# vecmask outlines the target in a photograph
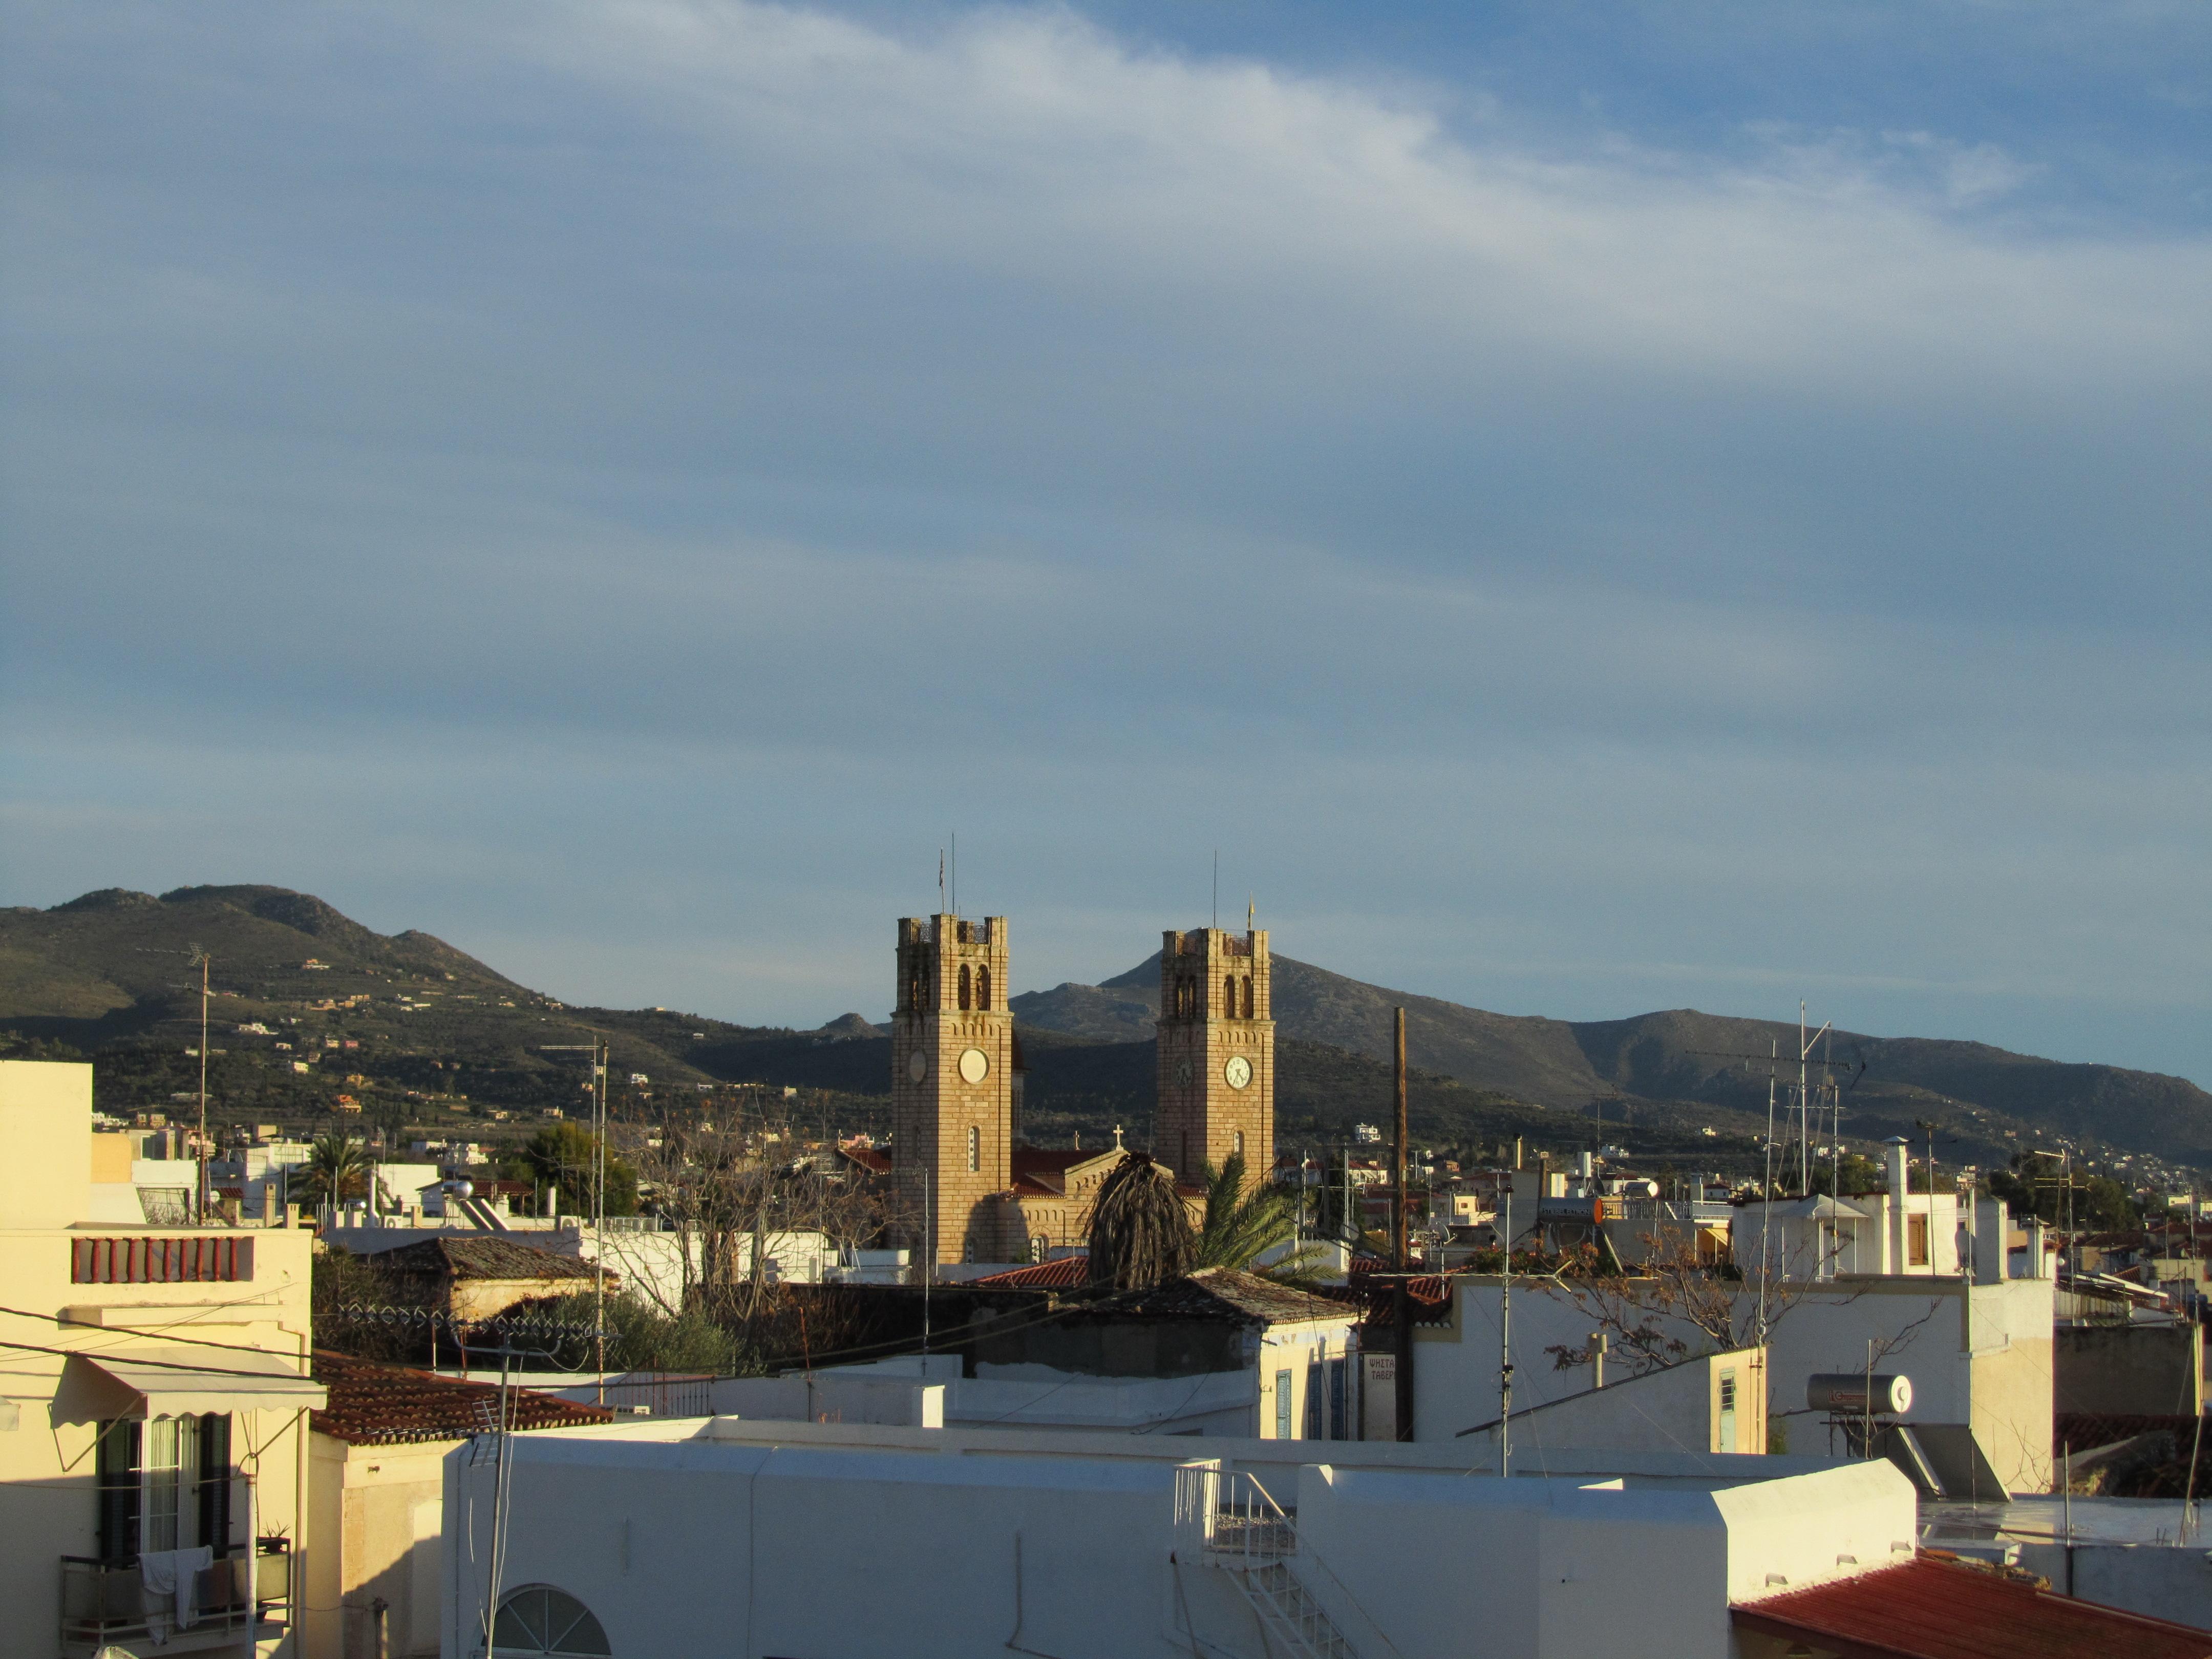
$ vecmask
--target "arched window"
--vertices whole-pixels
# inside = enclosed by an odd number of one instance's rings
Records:
[[[1032,1263],[1041,1263],[1045,1261],[1049,1244],[1048,1238],[1042,1235],[1036,1235],[1030,1239],[1029,1259]]]
[[[917,954],[913,963],[909,980],[908,996],[909,1006],[915,1011],[921,1011],[927,1007],[929,999],[929,974],[927,960]]]
[[[990,976],[987,966],[977,969],[975,982],[975,1007],[982,1011],[988,1011],[991,1007],[991,996]]]
[[[602,1626],[580,1601],[556,1588],[540,1585],[519,1588],[502,1599],[493,1625],[493,1659],[533,1659],[538,1656],[578,1656],[584,1659],[611,1659],[611,1650]]]
[[[964,1012],[971,1007],[971,969],[964,963],[960,969],[958,986],[958,1007]]]
[[[1243,1017],[1249,1019],[1255,1017],[1254,989],[1252,978],[1248,975],[1243,981],[1242,1006]]]
[[[980,1127],[971,1126],[967,1132],[967,1168],[969,1172],[980,1171]]]
[[[1245,1134],[1241,1129],[1234,1133],[1233,1142],[1233,1154],[1241,1159],[1245,1152]]]
[[[1224,1017],[1236,1018],[1238,1012],[1237,980],[1232,974],[1224,980]]]

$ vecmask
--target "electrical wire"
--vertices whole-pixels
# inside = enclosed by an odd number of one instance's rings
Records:
[[[127,1340],[157,1333],[163,1340],[239,1352],[270,1353],[275,1350],[175,1334],[175,1325],[160,1325],[114,1333],[118,1340]],[[106,1328],[88,1326],[66,1319],[58,1313],[44,1313],[0,1306],[0,1314],[40,1320],[70,1329],[105,1331]],[[258,1300],[220,1304],[195,1314],[195,1319],[216,1312],[264,1305]],[[114,1351],[111,1348],[86,1347],[68,1351],[89,1356]]]
[[[119,1354],[109,1350],[88,1352],[0,1340],[0,1348],[41,1353],[64,1358],[111,1358],[123,1363],[159,1369],[179,1370],[196,1375],[226,1376],[264,1382],[278,1380],[278,1374],[267,1371],[235,1370],[210,1365],[190,1364],[134,1355]],[[310,1381],[308,1377],[287,1375],[286,1380]],[[260,1352],[235,1348],[233,1352]]]

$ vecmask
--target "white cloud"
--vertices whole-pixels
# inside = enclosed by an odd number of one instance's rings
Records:
[[[1499,105],[1454,126],[1416,89],[1134,48],[1066,14],[995,11],[879,27],[770,6],[643,4],[349,11],[338,33],[141,11],[118,30],[50,13],[23,44],[40,82],[41,143],[11,151],[10,359],[8,654],[21,896],[232,878],[311,886],[378,923],[490,939],[557,992],[584,903],[621,964],[582,993],[679,1005],[652,963],[723,987],[710,1012],[798,1020],[879,1006],[872,930],[921,895],[940,823],[974,835],[1040,983],[1125,967],[1216,838],[1231,846],[1305,955],[1451,995],[1674,1000],[1793,976],[2028,1002],[2203,979],[2197,871],[2212,846],[2201,497],[2212,350],[2206,241],[2037,223],[2021,204],[2030,164],[1989,141],[1773,128],[1730,160],[1598,135],[1571,152]]]

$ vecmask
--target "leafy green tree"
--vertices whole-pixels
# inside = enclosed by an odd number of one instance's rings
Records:
[[[501,1175],[509,1178],[557,1187],[565,1213],[588,1214],[593,1211],[598,1138],[581,1126],[563,1121],[541,1129],[516,1155],[501,1164]],[[637,1176],[634,1168],[610,1150],[605,1156],[605,1214],[627,1217],[638,1213]]]
[[[1204,1214],[1194,1243],[1194,1265],[1250,1271],[1256,1257],[1295,1238],[1297,1213],[1294,1194],[1266,1184],[1245,1192],[1246,1164],[1242,1153],[1233,1153],[1219,1169],[1201,1164],[1200,1175],[1206,1188]],[[1295,1252],[1269,1270],[1285,1276],[1294,1275],[1316,1251]]]
[[[619,1291],[607,1297],[605,1304],[609,1369],[709,1372],[720,1376],[750,1374],[762,1369],[750,1346],[696,1308],[672,1316],[633,1292]],[[598,1310],[595,1297],[574,1294],[545,1306],[544,1312],[553,1319],[589,1328]],[[561,1358],[574,1366],[591,1364],[596,1350],[588,1339],[564,1339]]]
[[[1856,1153],[1845,1155],[1840,1161],[1840,1186],[1842,1194],[1869,1193],[1881,1190],[1885,1178],[1880,1166],[1872,1160]],[[1836,1189],[1836,1171],[1827,1162],[1821,1162],[1813,1170],[1811,1176],[1812,1189],[1817,1194],[1829,1194]]]
[[[2064,1225],[2069,1218],[2067,1171],[2057,1159],[2030,1154],[2014,1154],[2009,1169],[1992,1171],[1986,1182],[1990,1194],[2004,1200],[2014,1216],[2035,1215],[2051,1225]],[[2074,1225],[2080,1230],[2125,1231],[2141,1224],[2141,1210],[2126,1189],[2107,1176],[2073,1176],[2070,1216]]]
[[[312,1143],[309,1159],[301,1170],[299,1180],[301,1192],[317,1202],[340,1203],[365,1196],[368,1188],[368,1167],[363,1144],[342,1132],[333,1131]]]

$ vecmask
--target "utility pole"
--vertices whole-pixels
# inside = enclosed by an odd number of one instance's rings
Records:
[[[199,1048],[198,1131],[196,1152],[198,1168],[195,1197],[195,1224],[205,1226],[208,1199],[207,1124],[209,1042],[210,956],[205,951],[194,947],[202,969],[201,1001],[201,1038]]]
[[[1778,1060],[1778,1040],[1771,1039],[1770,1072],[1760,1206],[1760,1255],[1757,1318],[1757,1341],[1763,1346],[1767,1339],[1767,1286],[1771,1258],[1770,1235],[1775,1164],[1773,1134],[1777,1087],[1776,1070]]]
[[[1402,1274],[1410,1271],[1408,1231],[1409,1194],[1407,1188],[1408,1150],[1406,1011],[1401,1006],[1394,1012],[1394,1162],[1393,1178],[1395,1195],[1392,1243],[1395,1270]]]
[[[594,1226],[595,1336],[598,1404],[605,1405],[605,1199],[607,1070],[611,1049],[605,1037],[594,1039]]]
[[[1510,1356],[1511,1266],[1510,1255],[1512,1239],[1511,1199],[1510,1188],[1504,1198],[1504,1243],[1501,1289],[1500,1413],[1498,1429],[1498,1472],[1501,1477],[1510,1476],[1510,1444],[1513,1367]]]

